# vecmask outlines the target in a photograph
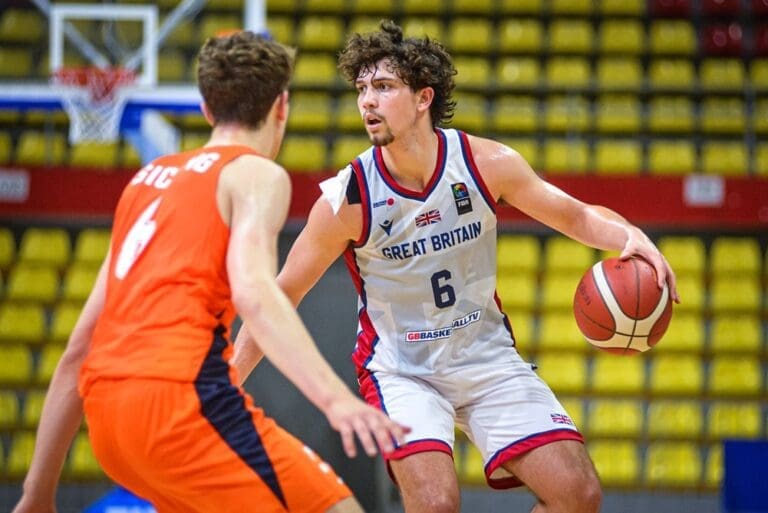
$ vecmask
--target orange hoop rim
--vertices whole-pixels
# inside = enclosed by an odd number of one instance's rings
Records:
[[[73,66],[60,68],[52,72],[52,82],[59,85],[65,85],[89,89],[94,100],[105,100],[111,98],[116,89],[135,82],[137,75],[135,71],[120,67],[101,68],[96,66]]]

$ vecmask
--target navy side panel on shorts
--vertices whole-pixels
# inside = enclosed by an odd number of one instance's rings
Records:
[[[245,407],[245,401],[238,388],[230,383],[228,377],[228,365],[221,355],[228,342],[223,338],[224,328],[220,326],[215,331],[211,348],[202,366],[195,382],[195,387],[202,406],[202,413],[234,452],[267,484],[281,503],[287,507],[285,499],[274,469],[262,443],[261,438],[255,427],[250,413]]]

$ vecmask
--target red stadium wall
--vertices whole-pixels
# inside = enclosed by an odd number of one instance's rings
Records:
[[[609,206],[639,225],[663,229],[699,229],[710,230],[733,229],[760,230],[768,229],[768,178],[758,178],[688,175],[683,177],[667,177],[551,176],[549,181],[584,201]],[[7,219],[71,218],[76,219],[109,219],[122,189],[133,174],[133,170],[104,172],[66,168],[16,169],[0,169],[0,217]],[[292,220],[299,221],[306,217],[319,192],[318,183],[329,175],[292,174],[293,200],[289,216]],[[499,208],[501,222],[512,224],[530,219],[514,208]]]

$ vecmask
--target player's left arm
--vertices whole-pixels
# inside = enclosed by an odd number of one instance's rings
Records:
[[[471,136],[470,141],[476,164],[494,199],[507,203],[533,218],[573,239],[595,248],[609,250],[620,250],[622,259],[636,254],[651,263],[656,271],[659,287],[668,282],[671,297],[679,303],[675,275],[668,262],[648,236],[639,228],[614,211],[603,206],[588,204],[577,199],[538,176],[527,162],[518,152],[496,141]]]
[[[87,354],[96,322],[103,309],[105,298],[107,272],[109,268],[110,255],[107,255],[93,288],[69,339],[65,350],[57,365],[48,389],[37,431],[35,448],[27,475],[23,484],[23,494],[13,513],[48,511],[55,511],[55,501],[57,485],[68,450],[80,426],[83,416],[82,401],[78,392],[78,381],[80,368]]]

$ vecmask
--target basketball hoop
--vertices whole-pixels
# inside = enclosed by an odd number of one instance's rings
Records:
[[[135,81],[136,73],[124,68],[101,68],[93,66],[85,67],[69,67],[61,68],[53,72],[51,80],[53,85],[62,86],[60,90],[63,106],[70,119],[70,127],[69,138],[71,143],[88,142],[112,142],[118,139],[120,121],[128,98],[120,90]]]

